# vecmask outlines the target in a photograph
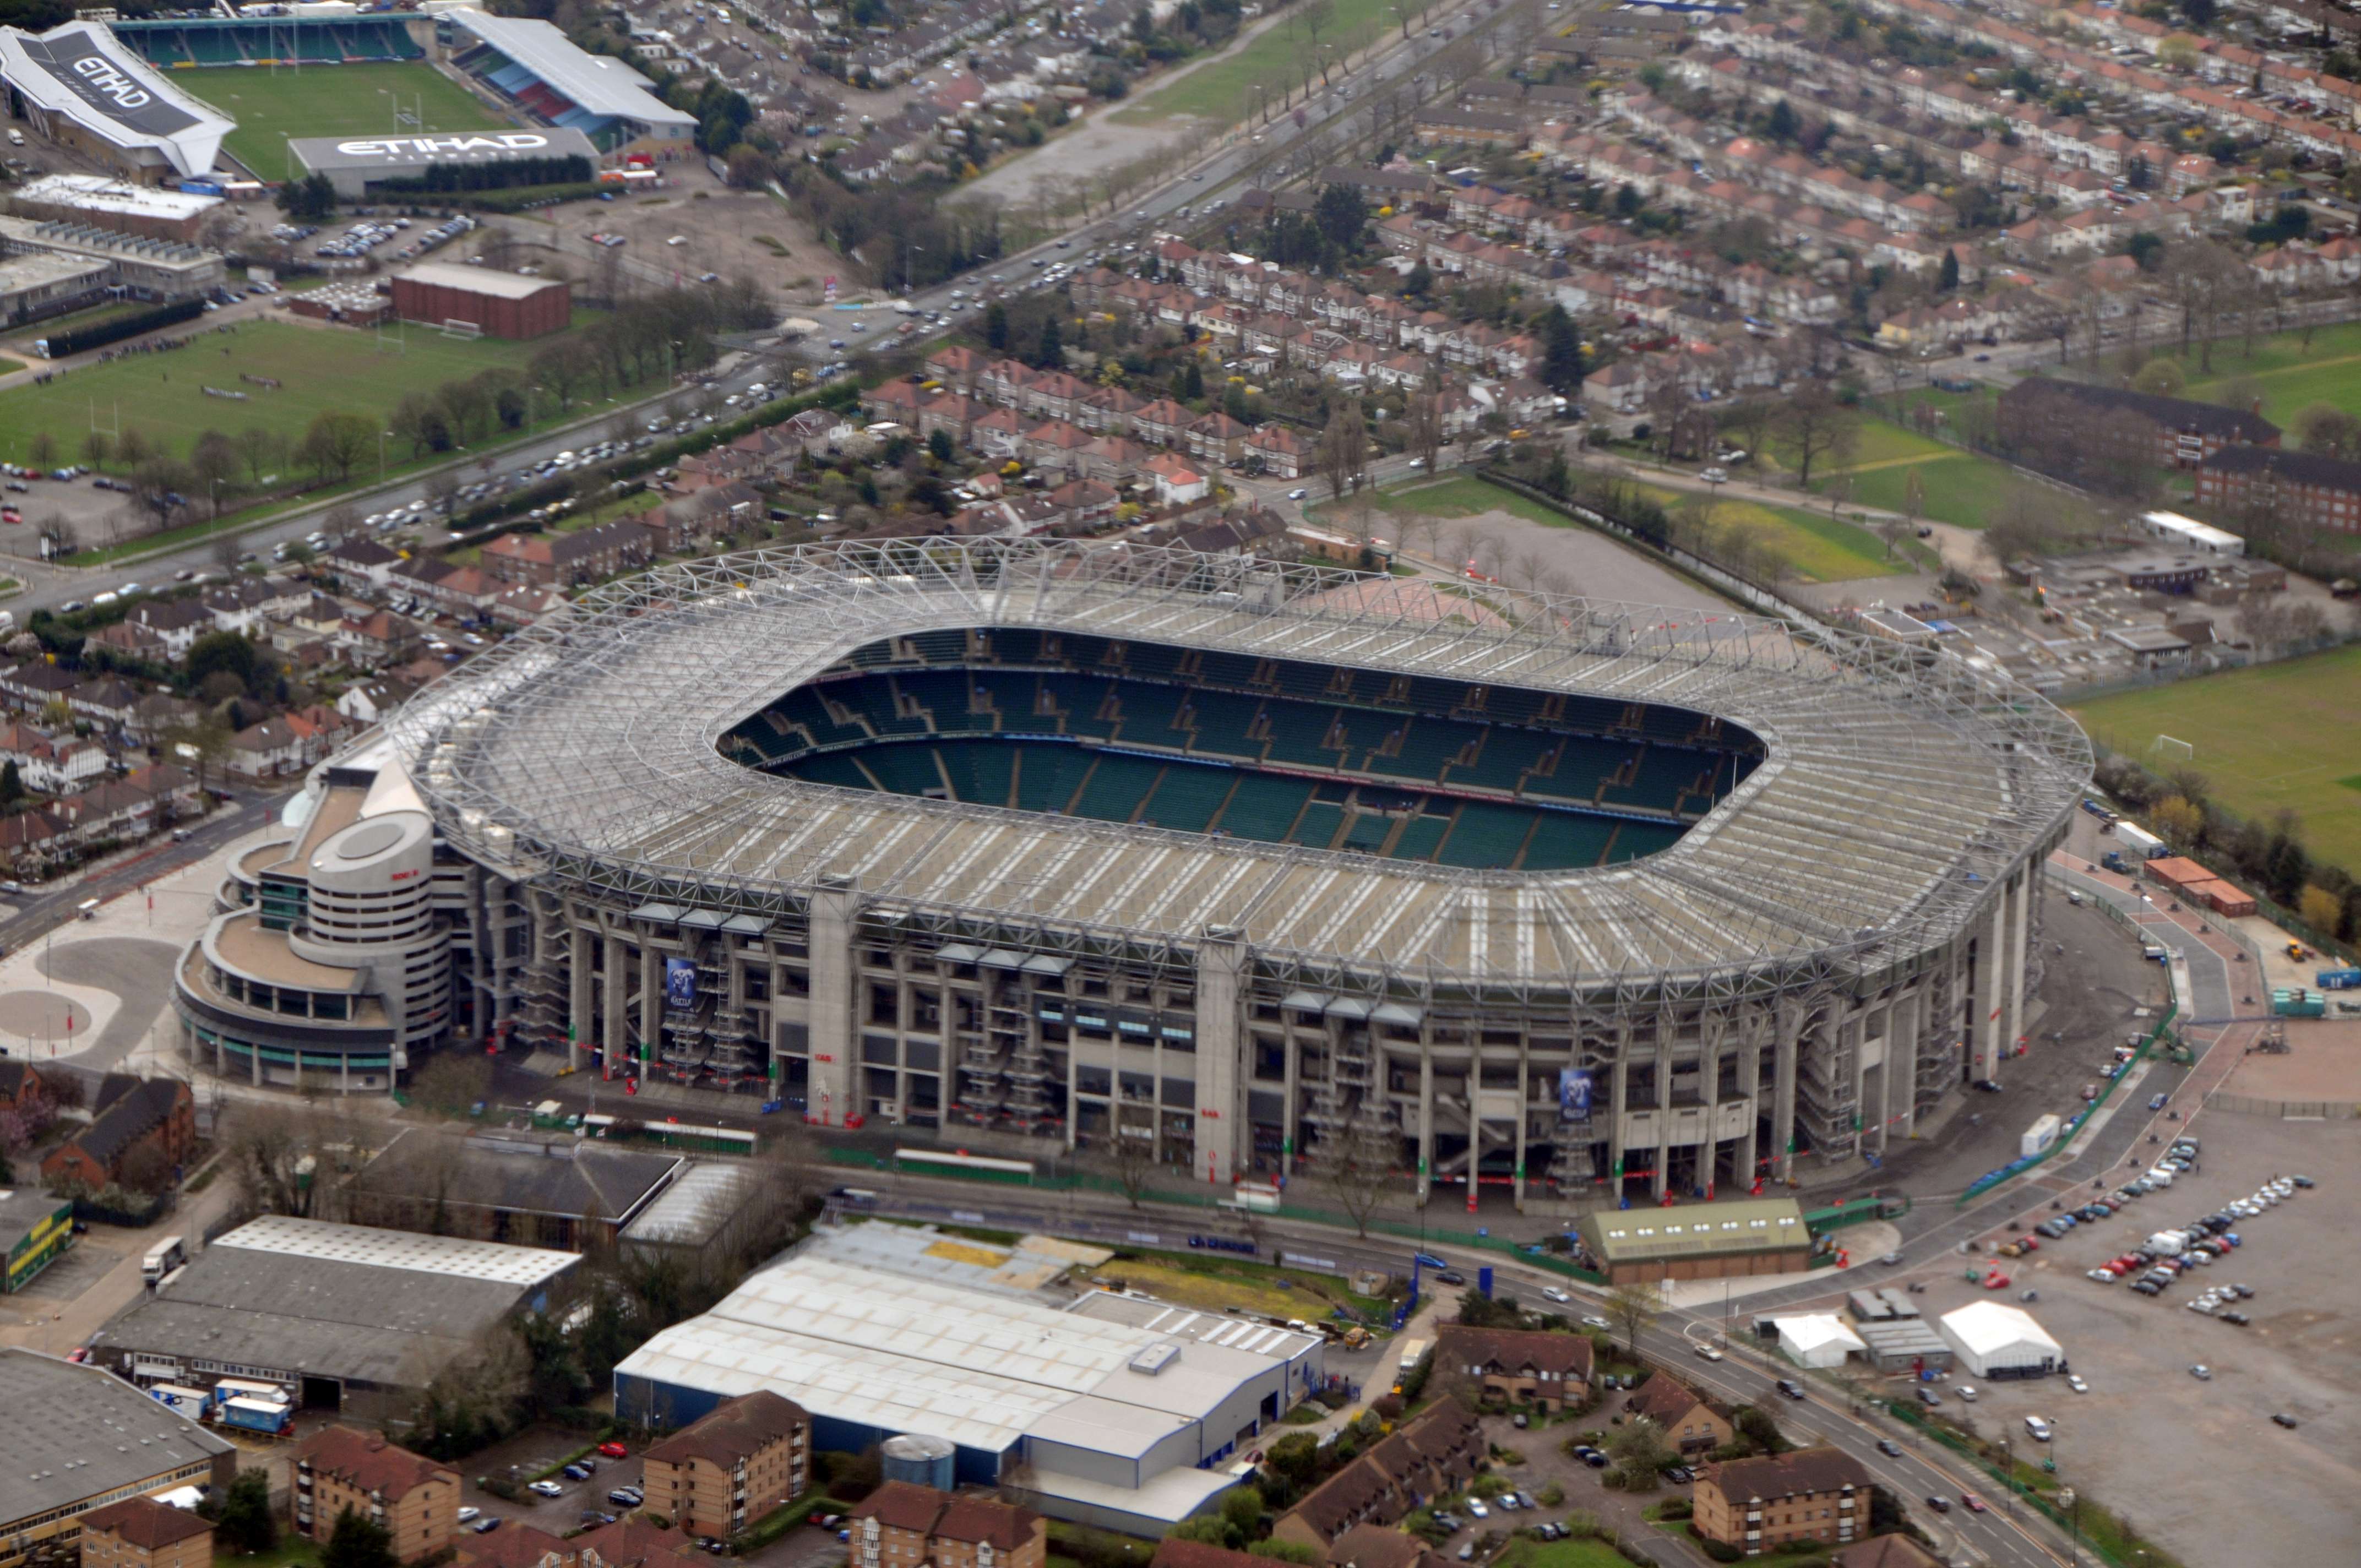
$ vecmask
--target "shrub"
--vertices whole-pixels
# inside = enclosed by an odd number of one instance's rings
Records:
[[[1697,1542],[1708,1557],[1718,1563],[1734,1563],[1743,1561],[1744,1554],[1739,1546],[1698,1536]]]
[[[1673,1497],[1658,1505],[1658,1518],[1667,1520],[1687,1519],[1693,1517],[1694,1506],[1691,1499],[1684,1497]]]

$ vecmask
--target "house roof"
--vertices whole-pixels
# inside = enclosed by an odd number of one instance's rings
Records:
[[[2265,472],[2291,482],[2346,492],[2361,492],[2361,463],[2344,461],[2312,452],[2235,445],[2223,448],[2202,461],[2200,469],[2252,475]]]
[[[382,1494],[388,1502],[397,1501],[416,1487],[440,1479],[457,1485],[457,1473],[390,1442],[381,1435],[341,1425],[332,1425],[320,1430],[298,1447],[297,1459],[309,1461],[314,1470],[326,1473],[359,1490]]]
[[[125,1542],[148,1551],[211,1532],[213,1525],[191,1511],[160,1503],[147,1496],[130,1497],[93,1511],[82,1519],[84,1532],[102,1531],[112,1534]]]
[[[1857,1542],[1835,1552],[1830,1559],[1830,1568],[1943,1568],[1944,1560],[1930,1552],[1911,1537],[1896,1532]]]
[[[1666,1372],[1656,1372],[1625,1401],[1626,1411],[1647,1417],[1661,1426],[1671,1427],[1706,1401],[1697,1391]]]
[[[1787,1453],[1708,1464],[1699,1481],[1718,1486],[1725,1497],[1734,1502],[1752,1497],[1772,1499],[1793,1496],[1834,1493],[1848,1487],[1865,1488],[1871,1477],[1861,1462],[1833,1446],[1793,1450]]]
[[[875,1517],[884,1526],[966,1543],[988,1542],[1002,1552],[1013,1551],[1034,1536],[1038,1517],[1033,1510],[968,1494],[948,1494],[915,1484],[889,1480],[854,1509],[851,1517],[859,1520]]]
[[[2229,441],[2266,444],[2279,438],[2281,428],[2252,411],[2115,388],[2037,377],[2013,386],[2003,398],[2037,399],[2045,396],[2061,397],[2099,410],[2130,411],[2175,430],[2187,430]]]
[[[91,1124],[70,1142],[102,1167],[110,1167],[138,1140],[167,1122],[179,1105],[189,1099],[188,1086],[176,1080],[155,1078],[139,1082],[101,1111]]]
[[[705,1417],[648,1448],[645,1458],[675,1464],[700,1457],[726,1471],[741,1460],[808,1425],[809,1417],[800,1405],[769,1390],[758,1390],[727,1401]]]
[[[1593,1365],[1594,1346],[1587,1334],[1480,1328],[1447,1323],[1437,1330],[1436,1357],[1439,1365],[1458,1368],[1485,1365],[1510,1372],[1525,1368],[1573,1376],[1587,1381]]]

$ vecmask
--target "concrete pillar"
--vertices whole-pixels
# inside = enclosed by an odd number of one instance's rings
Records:
[[[652,941],[643,937],[640,944],[641,1010],[639,1058],[642,1077],[646,1076],[661,1036],[664,983],[662,955]]]
[[[618,936],[609,935],[604,938],[603,988],[603,1019],[600,1035],[605,1069],[610,1075],[619,1069],[628,1033],[627,944]]]
[[[785,1071],[784,1055],[779,1051],[779,1021],[785,993],[785,966],[775,955],[770,959],[770,1024],[766,1043],[766,1070],[774,1098],[783,1092]],[[955,1069],[951,1064],[957,1049],[952,1030],[947,1018],[944,1032],[945,1067],[939,1083],[939,1116],[956,1096]]]
[[[1626,1150],[1625,1139],[1628,1100],[1629,1057],[1631,1047],[1630,1029],[1628,1024],[1619,1027],[1610,1088],[1611,1103],[1609,1167],[1611,1196],[1619,1201],[1622,1195],[1622,1170]]]
[[[591,933],[578,924],[569,924],[567,938],[568,1025],[567,1058],[569,1069],[578,1071],[582,1066],[585,1044],[594,1035],[596,1025],[593,1012],[590,954]]]
[[[843,1116],[862,1112],[857,1088],[858,1045],[855,1024],[854,990],[858,968],[854,942],[862,900],[857,884],[851,878],[829,877],[812,892],[809,908],[810,995],[808,1007],[810,1062],[807,1112],[824,1125],[840,1125]]]
[[[1521,1213],[1525,1198],[1529,1113],[1527,1108],[1530,1096],[1530,1042],[1521,1036],[1518,1047],[1518,1076],[1516,1102],[1515,1140],[1513,1151],[1513,1202]]]
[[[251,1081],[256,1086],[261,1085],[264,1080],[261,1048],[258,1043],[248,1042]]]
[[[1978,943],[1974,1009],[1970,1021],[1973,1080],[1998,1078],[2002,1030],[2006,1011],[2004,1001],[2007,971],[2008,901],[2005,887],[1996,893]]]
[[[1751,1188],[1756,1179],[1760,1150],[1760,1101],[1759,1089],[1762,1047],[1762,1025],[1759,1014],[1750,1011],[1743,1021],[1740,1041],[1738,1076],[1747,1111],[1738,1147],[1736,1180]]]
[[[2024,1033],[2026,970],[2034,900],[2038,894],[2038,872],[2031,867],[2021,868],[2010,889],[2011,921],[2007,949],[2008,968],[2004,996],[2003,1050],[2013,1050]]]
[[[1251,1153],[1239,1065],[1244,1046],[1245,993],[1248,978],[1249,953],[1241,928],[1212,926],[1198,941],[1195,1032],[1199,1062],[1197,1167],[1207,1182],[1220,1186],[1233,1181]]]
[[[1774,1045],[1774,1097],[1773,1121],[1774,1178],[1783,1184],[1792,1180],[1798,1047],[1804,1010],[1795,1003],[1782,1003],[1778,1010]]]
[[[1287,1176],[1294,1175],[1297,1150],[1295,1142],[1301,1124],[1301,1090],[1300,1051],[1291,1020],[1282,1009],[1281,1032],[1283,1084],[1281,1173]]]
[[[1434,1152],[1434,1080],[1431,1039],[1422,1037],[1420,1051],[1418,1156],[1416,1189],[1419,1206],[1423,1209],[1431,1194]]]
[[[1668,1191],[1673,1127],[1672,1104],[1673,1058],[1675,1025],[1670,1015],[1660,1014],[1657,1021],[1657,1037],[1655,1048],[1656,1121],[1657,1137],[1652,1189],[1652,1196],[1661,1202]]]

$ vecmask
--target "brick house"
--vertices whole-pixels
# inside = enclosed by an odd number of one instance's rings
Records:
[[[2232,446],[2205,457],[2194,475],[2198,503],[2224,512],[2266,515],[2279,521],[2349,533],[2361,532],[2361,465],[2314,453]]]
[[[81,1549],[82,1568],[211,1568],[214,1559],[212,1525],[192,1512],[165,1505],[148,1497],[136,1496],[87,1513],[82,1520]]]
[[[283,718],[273,718],[239,731],[231,738],[229,755],[225,765],[231,773],[246,778],[260,780],[307,766],[304,740]]]
[[[169,1079],[133,1080],[126,1074],[110,1074],[101,1088],[99,1110],[91,1124],[42,1158],[42,1177],[52,1182],[70,1179],[95,1190],[119,1179],[126,1157],[138,1146],[152,1146],[174,1167],[184,1162],[195,1146],[193,1099],[187,1083]]]
[[[15,1109],[23,1104],[27,1097],[44,1094],[47,1087],[33,1064],[12,1058],[0,1057],[0,1109]]]
[[[1656,1372],[1624,1401],[1625,1412],[1648,1418],[1661,1427],[1668,1442],[1685,1454],[1709,1452],[1732,1442],[1736,1434],[1730,1420],[1684,1383],[1664,1372]]]
[[[1528,1404],[1554,1413],[1588,1398],[1594,1348],[1589,1337],[1580,1334],[1474,1328],[1446,1323],[1436,1332],[1435,1366],[1446,1378],[1477,1387],[1485,1398],[1500,1398],[1513,1404]]]
[[[386,1527],[395,1558],[412,1563],[453,1546],[461,1484],[458,1473],[395,1445],[379,1434],[332,1424],[302,1442],[294,1452],[291,1512],[295,1532],[324,1543],[346,1508]]]
[[[668,1518],[690,1534],[728,1539],[803,1492],[809,1470],[810,1419],[802,1407],[772,1392],[759,1391],[729,1400],[691,1425],[662,1440],[645,1452],[643,1489],[649,1510]]]
[[[620,521],[566,534],[506,534],[482,547],[483,570],[497,581],[544,587],[577,587],[648,563],[653,540],[649,531],[633,521]]]
[[[1334,1541],[1360,1524],[1392,1525],[1428,1499],[1464,1488],[1489,1451],[1475,1414],[1455,1401],[1445,1399],[1416,1417],[1307,1494],[1273,1529],[1273,1537],[1295,1541],[1327,1555]]]
[[[1870,1476],[1861,1464],[1835,1447],[1815,1447],[1784,1453],[1707,1464],[1694,1485],[1694,1524],[1699,1535],[1757,1557],[1792,1541],[1810,1540],[1845,1544],[1860,1540],[1869,1529]]]
[[[1031,1510],[981,1495],[950,1494],[910,1483],[888,1481],[856,1508],[851,1514],[851,1561],[858,1568],[1046,1568],[1047,1520]]]

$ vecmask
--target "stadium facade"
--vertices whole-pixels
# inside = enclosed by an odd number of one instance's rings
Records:
[[[786,1099],[825,1126],[900,1124],[904,1135],[1016,1153],[1130,1141],[1213,1183],[1372,1142],[1422,1179],[1683,1194],[1786,1175],[1797,1152],[1876,1152],[1970,1080],[1993,1079],[2020,1029],[2039,861],[2060,839],[2091,767],[2088,743],[2066,717],[2002,677],[1918,649],[1731,614],[1569,601],[1488,605],[1333,570],[1056,542],[932,542],[739,555],[610,584],[428,690],[314,790],[360,789],[364,809],[433,818],[437,931],[451,951],[451,1026],[464,1038],[541,1042],[583,1064]]]

